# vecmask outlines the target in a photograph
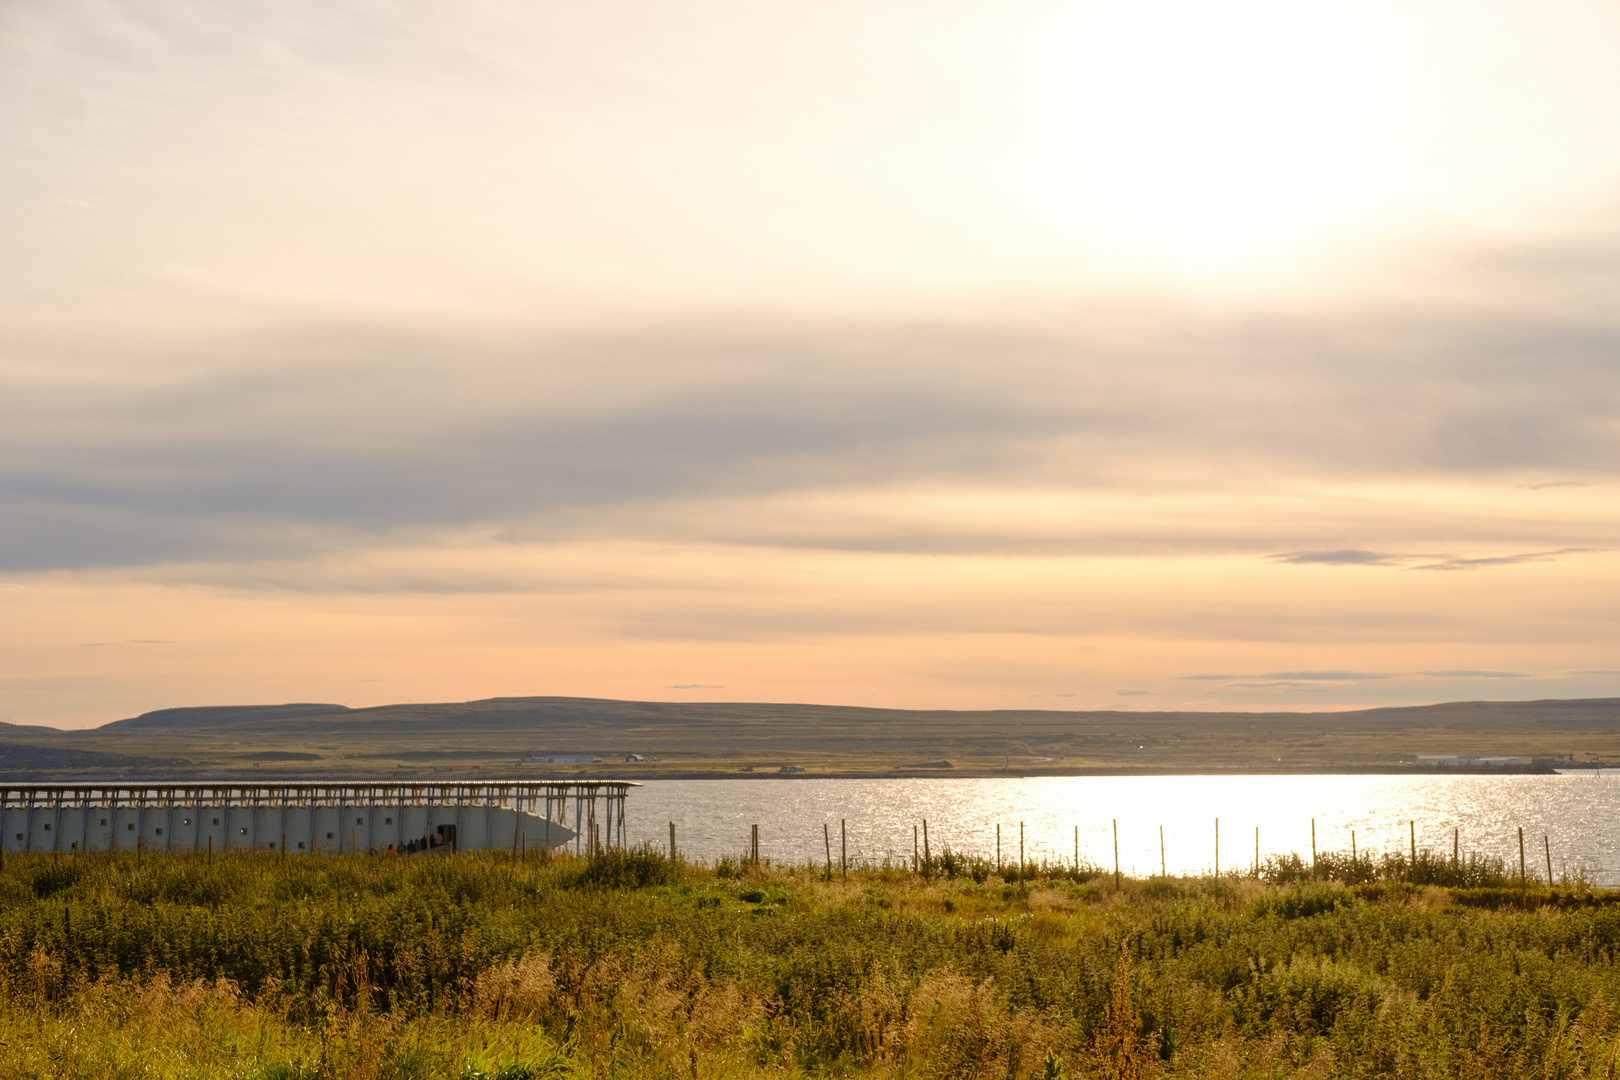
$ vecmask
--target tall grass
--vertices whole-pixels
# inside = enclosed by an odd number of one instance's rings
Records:
[[[0,1077],[193,1078],[665,1077],[783,1075],[1126,1077],[1614,1076],[1620,1055],[1620,897],[1575,883],[1523,886],[1498,863],[1276,858],[1247,876],[1121,879],[1093,868],[1040,863],[1001,867],[943,850],[915,867],[776,866],[729,860],[708,868],[644,849],[521,861],[497,852],[411,858],[149,855],[7,856],[0,878]]]

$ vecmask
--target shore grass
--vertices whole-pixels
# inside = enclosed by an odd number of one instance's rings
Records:
[[[844,874],[734,860],[698,867],[647,850],[517,861],[500,852],[424,857],[283,858],[272,854],[7,856],[0,874],[0,1075],[8,1078],[433,1078],[857,1076],[1090,1077],[1613,1077],[1620,1068],[1620,896],[1576,882],[1523,884],[1503,863],[1431,857],[1280,859],[1220,878],[1116,878],[1094,867],[1002,866],[943,853],[917,867],[865,866]]]

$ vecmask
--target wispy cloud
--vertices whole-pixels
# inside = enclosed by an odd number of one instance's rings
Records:
[[[1444,678],[1493,679],[1520,679],[1532,677],[1528,673],[1509,671],[1479,670],[1462,669],[1430,671],[1421,673],[1430,677]]]
[[[683,684],[672,684],[667,688],[680,690],[701,689],[725,689],[724,684],[681,683]]]
[[[1130,688],[1117,688],[1114,693],[1119,696],[1142,696],[1150,694],[1149,690]]]
[[[1411,567],[1415,570],[1434,571],[1449,571],[1482,569],[1494,567],[1518,565],[1526,563],[1553,561],[1563,556],[1586,553],[1592,550],[1588,548],[1563,548],[1554,550],[1525,553],[1502,556],[1471,558],[1452,557]]]
[[[1569,547],[1557,549],[1497,556],[1471,557],[1407,554],[1349,549],[1287,552],[1266,556],[1267,561],[1292,565],[1311,565],[1397,567],[1413,570],[1436,571],[1470,570],[1537,562],[1553,561],[1564,556],[1592,552],[1591,548]]]
[[[1266,556],[1268,561],[1292,565],[1379,566],[1400,565],[1410,560],[1411,556],[1357,549],[1332,549],[1328,550],[1311,550],[1280,553]]]
[[[1391,677],[1389,674],[1351,671],[1297,671],[1268,673],[1265,678],[1278,680],[1301,681],[1329,681],[1336,682],[1387,679]]]

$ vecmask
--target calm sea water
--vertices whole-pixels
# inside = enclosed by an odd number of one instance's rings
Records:
[[[1217,818],[1221,867],[1247,867],[1254,858],[1257,826],[1260,855],[1310,852],[1312,818],[1319,850],[1350,850],[1352,829],[1359,851],[1406,850],[1410,822],[1416,823],[1418,845],[1450,853],[1456,828],[1462,848],[1518,861],[1517,829],[1524,828],[1527,865],[1545,868],[1542,836],[1548,836],[1555,875],[1583,868],[1599,885],[1620,885],[1620,772],[1581,771],[1549,776],[1308,776],[925,779],[767,779],[648,782],[629,796],[629,840],[667,846],[669,821],[676,822],[678,847],[686,856],[709,861],[746,851],[751,825],[759,825],[761,855],[797,863],[824,860],[823,825],[830,826],[833,860],[839,857],[839,821],[847,821],[850,857],[865,860],[911,857],[914,826],[927,819],[931,848],[994,856],[998,823],[1004,858],[1017,858],[1021,822],[1027,858],[1072,861],[1078,845],[1080,860],[1111,867],[1113,822],[1117,820],[1121,869],[1146,875],[1160,871],[1160,826],[1163,830],[1165,867],[1171,874],[1206,873],[1215,865]]]

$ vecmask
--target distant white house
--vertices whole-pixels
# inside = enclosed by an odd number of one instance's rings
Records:
[[[1514,766],[1527,766],[1531,764],[1531,758],[1522,756],[1439,755],[1417,755],[1417,763],[1421,765],[1444,766],[1476,766],[1491,767]]]

